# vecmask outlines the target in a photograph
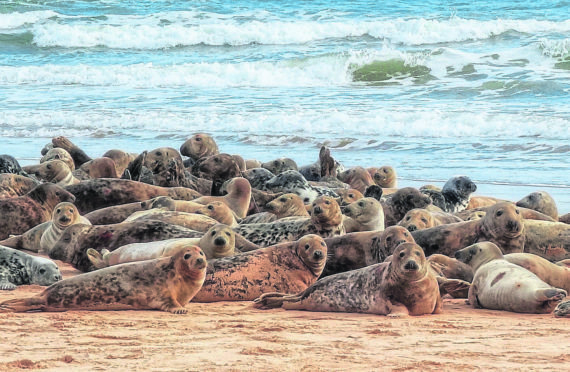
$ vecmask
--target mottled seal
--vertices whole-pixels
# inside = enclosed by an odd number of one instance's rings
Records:
[[[302,292],[295,295],[289,295],[277,293],[266,293],[254,301],[256,307],[264,309],[279,307],[294,310],[347,312],[354,312],[393,316],[395,317],[413,315],[435,314],[442,312],[442,302],[437,281],[429,269],[422,248],[412,243],[404,243],[397,248],[390,262],[377,264],[360,269],[332,275],[318,281]]]
[[[201,248],[207,259],[213,259],[231,256],[239,253],[235,247],[235,232],[227,226],[222,224],[217,224],[211,228],[200,238],[181,238],[164,240],[144,243],[135,243],[122,246],[111,252],[105,249],[100,252],[90,248],[86,252],[89,259],[97,269],[130,262],[141,261],[163,257],[172,256],[176,254],[180,251],[192,246],[197,246]]]
[[[0,156],[0,174],[7,173],[11,174],[15,174],[23,176],[27,176],[26,172],[22,170],[22,169],[18,161],[11,155],[4,154]]]
[[[40,242],[40,248],[39,252],[48,255],[51,250],[63,233],[65,229],[72,225],[79,223],[87,225],[92,225],[85,217],[79,215],[79,212],[73,203],[63,202],[56,205],[52,214],[52,220],[47,222],[49,224],[45,232],[42,234]]]
[[[534,254],[526,253],[514,253],[510,254],[504,255],[504,260],[522,267],[530,271],[540,278],[540,279],[554,287],[563,289],[570,293],[570,268],[560,266]]]
[[[197,231],[204,232],[206,231],[219,222],[208,216],[201,214],[180,212],[178,211],[170,211],[159,209],[152,209],[143,211],[135,212],[123,222],[146,221],[157,220],[191,229]]]
[[[326,245],[321,237],[309,234],[294,242],[290,242],[245,253],[236,256],[222,258],[210,261],[204,285],[199,293],[194,297],[193,302],[240,301],[251,301],[266,292],[275,292],[296,293],[305,289],[317,280],[323,269],[326,261],[327,251]]]
[[[50,311],[85,310],[130,310],[153,309],[167,311],[176,314],[184,314],[188,312],[184,307],[200,289],[204,281],[207,262],[202,251],[197,247],[192,247],[180,252],[175,256],[115,266],[63,280],[49,287],[41,293],[31,298],[10,300],[0,304],[0,312]]]
[[[384,222],[384,212],[381,203],[377,200],[373,198],[363,198],[343,208],[343,214],[346,216],[343,222],[346,232],[370,231],[377,230],[383,231],[385,227]]]
[[[372,178],[377,185],[383,188],[397,188],[397,174],[394,168],[386,165],[378,168],[374,167],[366,168]]]
[[[443,212],[432,212],[425,209],[418,208],[408,211],[402,220],[397,225],[402,226],[411,231],[415,231],[451,223],[462,222],[462,219],[456,216]]]
[[[522,252],[525,246],[525,239],[523,219],[518,207],[508,201],[491,206],[484,217],[478,220],[468,221],[442,225],[412,232],[413,237],[418,244],[423,247],[427,255],[435,253],[451,256],[458,250],[481,241],[489,241],[496,244],[506,253]]]
[[[0,174],[0,190],[4,189],[8,189],[16,196],[23,196],[41,183],[35,180],[28,177],[9,173]]]
[[[434,205],[440,208],[445,212],[453,213],[461,211],[465,209],[469,203],[470,196],[477,188],[474,182],[472,182],[470,178],[466,176],[453,176],[444,185],[441,192],[435,190],[425,189],[420,191],[431,198]]]
[[[12,290],[21,285],[35,284],[43,286],[48,286],[62,279],[62,276],[57,265],[51,260],[41,257],[33,256],[28,254],[8,247],[0,246],[0,290]]]
[[[92,180],[84,181],[79,184],[66,187],[66,190],[76,196],[75,204],[82,215],[98,209],[123,204],[145,201],[160,196],[168,196],[177,199],[191,200],[201,196],[198,192],[184,187],[178,187],[166,188],[147,184],[135,181],[120,179],[96,179]]]
[[[63,187],[71,185],[77,184],[81,181],[73,176],[72,171],[66,163],[60,160],[52,160],[41,163],[34,172],[35,176],[39,179],[44,181],[53,183]]]
[[[256,189],[263,190],[265,189],[265,183],[274,177],[275,175],[268,170],[264,168],[258,167],[260,168],[255,168],[249,169],[244,172],[242,172],[242,176],[247,179],[250,183],[251,187]]]
[[[532,209],[547,215],[551,217],[556,221],[558,220],[558,210],[555,202],[551,195],[544,191],[538,191],[529,194],[517,202],[516,203],[517,206]]]
[[[141,207],[142,202],[133,202],[135,203],[130,203],[107,207],[95,210],[84,215],[84,217],[88,220],[94,225],[103,225],[120,223],[122,222],[133,213],[143,210],[142,205]]]
[[[557,317],[570,317],[570,300],[568,301],[564,301],[559,303],[556,307],[553,312],[556,318]]]
[[[249,241],[260,246],[265,247],[283,242],[299,240],[298,239],[307,234],[316,234],[322,237],[327,237],[344,234],[344,227],[342,223],[343,218],[340,208],[334,199],[329,197],[323,196],[314,201],[311,214],[311,218],[297,218],[293,219],[279,220],[269,223],[249,224],[241,225],[234,230]]]
[[[193,200],[195,203],[204,204],[208,204],[213,201],[221,201],[230,207],[235,213],[238,218],[245,218],[249,209],[251,194],[251,187],[248,181],[244,178],[240,177],[235,177],[227,183],[227,194],[223,196],[205,196],[199,197]]]
[[[423,194],[417,189],[411,187],[407,187],[399,190],[393,194],[389,195],[382,204],[383,209],[385,213],[385,227],[396,225],[405,215],[409,211],[416,208],[424,208],[431,204],[431,200],[428,196]]]
[[[455,253],[455,258],[473,267],[474,275],[472,284],[469,290],[468,298],[471,305],[476,308],[484,308],[498,310],[503,310],[522,313],[550,313],[560,301],[566,297],[567,293],[564,289],[555,288],[543,281],[531,272],[519,266],[505,260],[499,247],[492,242],[482,242],[467,247]]]
[[[317,197],[327,195],[338,199],[338,194],[329,188],[310,185],[306,179],[296,170],[288,170],[276,175],[276,176],[265,182],[265,189],[274,192],[294,193],[298,195],[302,198],[304,203],[309,204],[313,202]]]
[[[41,223],[51,220],[52,212],[56,205],[62,202],[68,201],[72,202],[75,200],[74,196],[60,187],[54,184],[49,183],[37,186],[24,196],[8,199],[0,199],[0,239],[5,239],[10,235],[16,235],[21,234]]]

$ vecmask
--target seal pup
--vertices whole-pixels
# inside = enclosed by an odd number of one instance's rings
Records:
[[[555,202],[551,195],[544,191],[538,191],[529,194],[517,202],[516,203],[517,206],[535,210],[539,212],[549,216],[558,222],[558,210]]]
[[[442,303],[437,280],[429,270],[423,250],[418,245],[411,243],[405,243],[398,246],[390,262],[376,264],[360,269],[332,275],[318,281],[302,292],[295,295],[290,295],[279,293],[266,293],[254,301],[254,307],[266,309],[281,307],[290,310],[300,310],[334,312],[348,312],[365,313],[398,317],[413,315],[436,314],[442,312]]]
[[[528,253],[512,253],[510,254],[504,255],[504,259],[509,262],[525,268],[533,273],[545,282],[556,288],[560,288],[570,292],[570,268],[564,267],[553,263],[537,255]]]
[[[34,171],[34,175],[39,179],[44,181],[56,184],[62,187],[77,184],[81,181],[74,177],[71,170],[66,163],[60,160],[51,160],[40,164],[36,170]]]
[[[343,220],[340,208],[334,199],[330,197],[323,196],[314,201],[311,213],[311,218],[300,218],[281,220],[269,223],[251,224],[241,225],[234,230],[249,241],[262,247],[266,247],[278,243],[297,240],[307,234],[316,234],[322,237],[330,237],[336,235],[343,235],[345,232],[342,220]]]
[[[294,242],[289,242],[230,257],[222,258],[210,261],[204,285],[199,293],[194,297],[193,302],[242,301],[250,301],[269,291],[277,291],[289,293],[295,293],[305,289],[317,280],[325,265],[327,253],[327,248],[322,238],[313,234],[309,234]]]
[[[292,193],[282,195],[267,203],[265,207],[269,212],[263,212],[247,216],[246,218],[240,221],[240,224],[263,223],[273,222],[274,221],[289,217],[294,217],[309,218],[310,216],[303,202],[299,196]]]
[[[553,287],[543,281],[531,272],[519,266],[505,260],[499,247],[492,242],[482,242],[467,247],[456,252],[455,257],[462,262],[471,266],[474,272],[474,278],[468,294],[469,303],[474,307],[523,313],[551,313],[558,303],[565,298],[567,294],[565,290]]]
[[[192,246],[196,246],[200,247],[208,259],[213,259],[232,256],[240,252],[235,248],[235,232],[227,226],[222,224],[217,224],[211,228],[200,238],[179,238],[143,243],[135,243],[126,245],[118,248],[111,252],[105,248],[100,252],[91,248],[86,251],[89,259],[97,269],[125,263],[153,259],[175,255],[180,251]]]
[[[14,290],[17,286],[24,285],[35,284],[43,286],[48,286],[62,279],[62,276],[57,265],[51,260],[41,257],[33,256],[28,254],[8,247],[0,246],[0,290]]]
[[[454,223],[463,221],[461,218],[444,212],[432,212],[425,209],[418,208],[408,211],[402,220],[397,225],[402,226],[411,231],[421,230],[445,224]]]
[[[378,168],[372,167],[366,168],[372,178],[377,185],[383,188],[397,188],[397,174],[394,168],[386,165]]]
[[[62,202],[68,201],[73,202],[76,197],[53,183],[39,185],[23,196],[9,199],[0,199],[0,239],[5,239],[12,235],[16,235],[24,233],[37,225],[47,221],[51,219],[52,212],[56,205]]]
[[[47,222],[49,224],[46,230],[42,235],[40,241],[40,253],[49,255],[49,253],[62,234],[65,229],[72,225],[79,223],[87,225],[92,225],[85,217],[81,216],[73,203],[64,202],[58,204],[55,208],[52,214],[52,220]]]
[[[344,226],[347,233],[362,231],[371,231],[376,230],[383,231],[385,227],[384,222],[384,212],[381,203],[377,200],[373,198],[363,198],[343,208],[343,213],[345,217],[343,221]]]
[[[183,314],[187,313],[186,305],[200,289],[204,281],[207,262],[203,253],[198,247],[190,247],[174,256],[151,260],[120,265],[107,268],[69,278],[54,284],[39,294],[30,298],[9,300],[0,304],[0,312],[54,311],[81,310],[161,310],[176,314]]]
[[[440,208],[445,212],[453,213],[461,211],[465,209],[469,203],[470,196],[477,188],[474,182],[472,182],[470,178],[466,176],[454,176],[447,181],[440,192],[435,190],[425,189],[421,190],[421,192],[430,197],[434,205]]]
[[[423,194],[417,189],[411,187],[407,187],[399,190],[393,194],[387,196],[382,205],[385,215],[385,226],[387,227],[395,225],[403,218],[408,211],[417,208],[425,208],[431,204],[431,200],[428,196]]]
[[[239,218],[245,218],[249,209],[251,194],[251,187],[248,181],[245,178],[237,177],[230,180],[227,185],[227,194],[223,196],[204,196],[194,199],[193,202],[206,205],[214,201],[221,201],[230,207]]]

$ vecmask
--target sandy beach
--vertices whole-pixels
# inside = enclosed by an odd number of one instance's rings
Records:
[[[173,371],[332,371],[485,370],[531,371],[536,370],[566,370],[570,364],[570,338],[569,319],[555,318],[551,315],[532,315],[486,310],[476,310],[465,304],[465,300],[445,299],[443,314],[401,318],[356,314],[275,310],[265,311],[252,308],[251,303],[237,303],[188,304],[188,315],[177,315],[156,311],[72,311],[59,313],[0,314],[0,370],[90,371],[121,370]],[[0,300],[28,297],[42,291],[43,287],[32,285],[0,293]],[[65,278],[80,273],[69,265],[57,261]]]

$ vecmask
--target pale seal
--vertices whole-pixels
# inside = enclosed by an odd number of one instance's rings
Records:
[[[295,194],[289,193],[290,194],[285,194],[278,197],[266,204],[265,208],[269,212],[263,212],[247,216],[247,217],[240,222],[240,224],[262,223],[266,223],[289,217],[297,217],[308,218],[310,216],[303,202],[299,196]]]
[[[286,171],[291,170],[297,171],[298,167],[296,163],[293,159],[287,158],[280,158],[267,162],[261,164],[261,167],[267,169],[273,174],[278,175]]]
[[[402,220],[397,225],[402,226],[411,231],[421,230],[445,224],[454,223],[463,221],[461,218],[444,212],[433,212],[420,208],[409,210]]]
[[[52,160],[60,160],[67,164],[71,171],[75,170],[75,164],[70,154],[65,150],[61,148],[51,148],[40,160],[40,164]]]
[[[397,174],[394,168],[390,166],[383,166],[378,168],[373,167],[365,168],[369,173],[374,181],[377,185],[383,188],[397,188]]]
[[[35,284],[45,286],[51,285],[62,279],[62,276],[57,265],[52,261],[48,259],[31,255],[8,247],[0,246],[0,290],[12,290],[21,285]]]
[[[52,214],[52,220],[47,222],[49,224],[46,230],[41,236],[39,250],[40,253],[49,255],[49,253],[61,236],[66,228],[72,225],[79,223],[88,225],[92,224],[84,217],[79,215],[78,211],[74,204],[67,202],[57,204]]]
[[[245,218],[249,209],[251,196],[251,187],[248,181],[244,178],[240,177],[235,177],[227,185],[227,194],[223,196],[204,196],[194,199],[193,202],[206,205],[213,201],[221,201],[230,207],[239,218]]]
[[[60,160],[51,160],[42,163],[38,166],[34,173],[37,178],[46,182],[50,182],[62,187],[77,184],[81,181],[73,176],[72,171],[66,163]]]
[[[384,216],[384,212],[381,203],[377,200],[373,198],[363,198],[343,208],[343,213],[345,217],[343,223],[347,233],[363,231],[371,231],[375,230],[382,231],[385,229]]]
[[[509,262],[525,268],[533,273],[545,282],[556,288],[560,288],[570,292],[570,268],[560,266],[534,254],[526,253],[514,253],[510,254],[504,255],[504,259]]]
[[[555,202],[551,195],[544,191],[538,191],[529,194],[517,202],[516,203],[517,206],[532,209],[542,213],[551,217],[556,221],[558,221],[558,210]]]

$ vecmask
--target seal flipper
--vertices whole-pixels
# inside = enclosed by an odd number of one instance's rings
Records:
[[[462,280],[456,279],[448,279],[441,277],[437,278],[441,295],[448,294],[454,298],[467,298],[469,289],[471,285],[470,283]]]
[[[101,253],[92,248],[88,248],[86,252],[88,258],[94,266],[98,269],[104,268],[109,266],[108,262],[106,258],[110,252],[109,251],[105,249],[101,251]]]
[[[45,296],[36,296],[32,297],[23,299],[14,299],[10,300],[0,303],[0,313],[15,312],[41,311],[45,310],[46,306]]]
[[[14,290],[18,287],[16,285],[10,282],[4,277],[0,277],[0,290]]]
[[[281,293],[271,292],[273,293],[266,293],[254,300],[254,307],[256,308],[265,310],[270,309],[283,307],[286,302],[291,303],[298,302],[302,299],[302,295],[289,295]]]
[[[554,312],[555,317],[570,317],[570,301],[563,301],[565,302],[560,302],[555,309]]]
[[[22,235],[10,235],[7,239],[0,241],[0,245],[16,249],[22,249]]]

